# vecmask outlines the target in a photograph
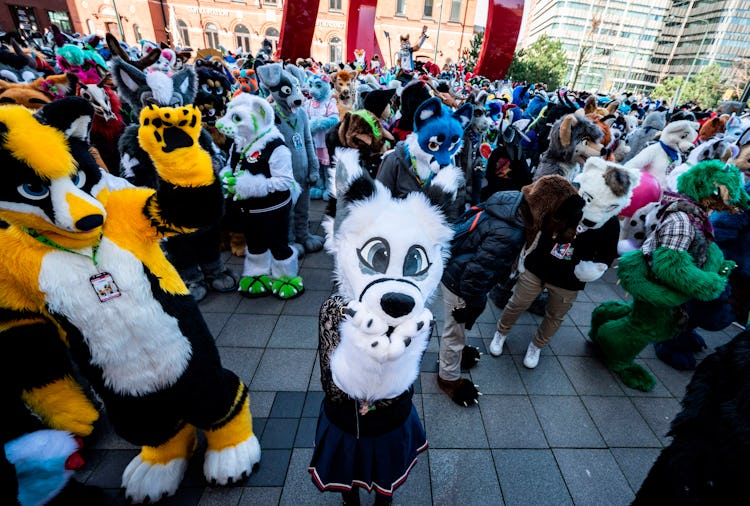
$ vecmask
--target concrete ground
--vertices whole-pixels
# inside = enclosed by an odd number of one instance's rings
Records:
[[[643,393],[630,389],[605,368],[594,347],[585,341],[592,309],[600,302],[626,296],[615,284],[615,271],[611,269],[602,280],[587,285],[534,371],[521,365],[526,347],[540,319],[526,312],[511,333],[502,356],[495,358],[486,353],[500,311],[490,303],[469,335],[469,341],[485,353],[477,367],[468,374],[484,394],[478,406],[466,409],[453,404],[436,386],[438,342],[443,320],[442,301],[439,297],[431,304],[438,326],[424,357],[414,399],[427,433],[430,449],[421,455],[408,480],[394,495],[394,504],[414,506],[423,505],[629,505],[662,447],[670,442],[665,435],[692,373],[674,370],[657,359],[651,346],[642,351],[638,362],[652,372],[658,380],[653,392]],[[201,472],[204,443],[196,452],[178,495],[162,502],[173,505],[313,505],[342,504],[339,494],[318,492],[307,471],[322,393],[317,355],[317,312],[331,292],[332,258],[324,252],[306,256],[300,265],[307,292],[300,298],[285,302],[271,298],[248,300],[235,293],[209,295],[199,306],[216,339],[224,366],[236,372],[250,386],[253,420],[263,451],[261,466],[248,480],[230,487],[207,487]],[[87,465],[76,474],[79,480],[104,488],[113,505],[126,502],[119,488],[122,471],[138,450],[115,435],[104,417],[83,450]],[[721,332],[702,332],[711,350],[740,332],[734,327]],[[313,223],[316,230],[324,205],[319,201],[313,203]],[[243,267],[239,258],[228,258],[228,263],[236,273]],[[362,492],[363,504],[370,504],[374,498]]]

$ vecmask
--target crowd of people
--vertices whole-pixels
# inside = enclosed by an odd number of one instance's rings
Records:
[[[222,365],[196,304],[211,291],[287,300],[305,295],[298,259],[325,249],[335,257],[335,289],[320,311],[320,364],[324,392],[310,472],[318,489],[342,492],[344,504],[359,504],[359,487],[376,492],[376,504],[388,504],[427,442],[412,402],[413,383],[434,322],[426,303],[440,286],[446,314],[440,341],[438,387],[458,405],[468,409],[480,402],[480,388],[461,373],[481,361],[479,350],[467,344],[466,335],[491,300],[502,312],[488,352],[501,356],[510,331],[526,309],[543,318],[530,341],[522,365],[533,370],[581,291],[618,261],[618,278],[631,295],[630,301],[607,301],[593,311],[590,337],[608,367],[630,387],[648,392],[656,380],[633,360],[644,347],[654,344],[658,358],[678,369],[695,369],[697,353],[707,347],[698,330],[747,325],[750,308],[750,215],[750,119],[742,103],[705,111],[694,104],[673,105],[628,93],[603,94],[474,76],[464,64],[441,67],[412,57],[427,36],[426,26],[414,47],[402,36],[397,68],[359,51],[351,62],[278,61],[268,40],[257,54],[167,47],[147,42],[131,47],[111,36],[70,38],[50,29],[49,36],[27,41],[10,38],[0,53],[0,149],[9,173],[0,197],[3,250],[0,332],[13,344],[10,358],[34,365],[22,374],[7,372],[3,394],[15,411],[3,428],[3,487],[10,503],[37,504],[90,492],[70,485],[63,468],[77,451],[69,435],[87,436],[99,415],[74,378],[65,347],[99,396],[119,435],[144,448],[123,474],[126,496],[139,503],[176,492],[200,428],[208,437],[205,477],[222,485],[249,475],[261,455],[253,432],[247,386]],[[29,449],[29,438],[52,432],[64,434],[55,463]],[[311,232],[309,222],[310,199],[329,201],[325,239]],[[239,276],[221,261],[222,248],[245,258]],[[23,143],[26,137],[49,152],[49,159]],[[34,261],[18,260],[32,248]],[[108,320],[102,331],[91,318]]]

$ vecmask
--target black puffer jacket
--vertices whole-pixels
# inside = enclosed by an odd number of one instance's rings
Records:
[[[524,243],[524,232],[525,222],[519,207],[523,196],[521,192],[515,191],[496,192],[485,203],[486,215],[453,251],[453,255],[445,267],[442,279],[443,284],[452,292],[465,300],[468,306],[483,307],[486,303],[486,294],[499,281],[505,281],[511,273],[512,267],[519,255]]]

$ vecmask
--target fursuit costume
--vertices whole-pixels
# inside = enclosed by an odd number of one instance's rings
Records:
[[[598,306],[592,314],[592,323],[589,336],[602,350],[607,366],[619,375],[625,384],[638,390],[649,391],[654,387],[655,381],[651,374],[633,361],[637,355],[646,345],[672,339],[689,321],[683,305],[692,299],[711,302],[724,292],[728,277],[735,263],[727,260],[713,240],[713,231],[706,211],[711,210],[747,208],[748,197],[741,185],[741,175],[735,167],[714,160],[699,163],[684,173],[678,180],[679,194],[665,192],[656,215],[658,224],[641,249],[622,255],[618,265],[618,277],[623,287],[633,298],[632,302],[608,301]]]
[[[430,336],[433,317],[426,304],[439,282],[452,232],[439,211],[420,192],[395,200],[382,185],[373,181],[360,165],[356,149],[337,149],[336,193],[338,206],[335,220],[326,219],[327,249],[334,255],[338,293],[325,301],[320,311],[319,344],[322,383],[325,394],[316,432],[315,448],[309,470],[316,485],[322,490],[350,491],[357,486],[388,497],[405,480],[419,453],[426,448],[425,434],[412,402],[413,384],[419,373],[420,362]]]
[[[227,225],[233,230],[243,231],[246,242],[244,266],[239,285],[240,294],[249,297],[261,297],[272,293],[283,300],[299,296],[303,290],[303,281],[298,275],[298,251],[288,245],[289,216],[294,200],[292,194],[296,188],[292,168],[292,157],[283,137],[274,124],[274,113],[267,101],[251,94],[240,94],[229,103],[227,114],[216,122],[218,130],[235,140],[230,152],[229,165],[222,171],[225,193],[234,197],[227,202]]]
[[[223,368],[211,334],[184,282],[162,253],[159,242],[164,237],[196,230],[217,220],[222,208],[221,188],[212,170],[210,156],[199,147],[200,113],[192,106],[158,108],[151,106],[142,110],[137,142],[151,158],[160,180],[157,190],[132,187],[110,191],[104,175],[88,152],[88,130],[94,111],[84,99],[67,98],[45,106],[35,116],[23,107],[0,107],[0,155],[11,184],[4,185],[0,198],[1,239],[0,286],[1,327],[7,355],[17,371],[8,385],[48,427],[84,436],[90,434],[99,415],[74,379],[68,350],[98,395],[117,434],[143,448],[125,469],[122,481],[126,497],[136,502],[156,500],[176,492],[197,443],[196,429],[204,430],[208,444],[203,470],[208,481],[225,484],[249,474],[260,459],[260,446],[253,432],[247,388],[235,374]]]

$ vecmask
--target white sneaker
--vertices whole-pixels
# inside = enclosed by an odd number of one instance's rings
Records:
[[[496,330],[491,343],[489,347],[489,351],[491,355],[496,357],[502,354],[503,347],[506,340],[507,336],[503,334]]]
[[[541,348],[536,347],[532,341],[529,345],[523,362],[524,366],[530,369],[536,368],[538,364],[541,350]]]

